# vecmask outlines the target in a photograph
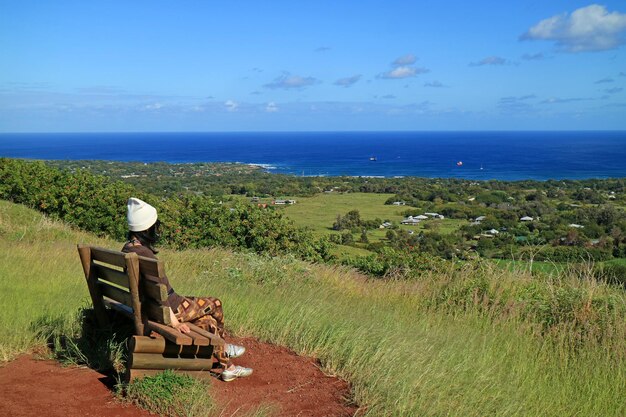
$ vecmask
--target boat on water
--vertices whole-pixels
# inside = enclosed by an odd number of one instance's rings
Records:
[[[372,156],[368,159],[371,161],[377,161],[377,157],[376,156]]]

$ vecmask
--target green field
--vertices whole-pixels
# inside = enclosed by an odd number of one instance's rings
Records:
[[[414,281],[367,280],[352,270],[337,266],[310,264],[287,257],[265,257],[220,249],[175,251],[165,249],[160,253],[172,282],[181,293],[219,296],[224,302],[228,329],[233,334],[250,335],[292,348],[298,353],[319,358],[324,371],[346,378],[352,385],[353,397],[366,416],[626,416],[623,394],[626,390],[626,302],[624,292],[581,275],[539,279],[527,273],[509,271],[484,264],[470,265],[463,269],[432,273]],[[46,344],[41,332],[43,322],[72,337],[81,332],[76,312],[90,302],[75,246],[79,241],[118,249],[122,243],[99,239],[47,219],[27,208],[0,201],[0,304],[4,313],[0,317],[0,350],[3,360]],[[524,296],[524,304],[514,301]]]
[[[351,210],[358,210],[363,220],[372,220],[376,218],[399,222],[403,219],[402,212],[411,207],[405,206],[395,206],[383,204],[392,194],[352,193],[324,193],[311,197],[305,197],[297,198],[297,204],[285,207],[285,214],[299,226],[308,227],[319,233],[329,232],[338,215],[344,215]]]
[[[285,197],[298,202],[294,205],[279,207],[289,219],[293,220],[297,226],[310,228],[318,237],[340,232],[332,230],[332,226],[338,215],[343,216],[351,210],[358,210],[363,220],[373,220],[378,218],[384,221],[391,221],[399,224],[405,217],[402,213],[407,210],[416,208],[409,206],[401,206],[385,205],[385,201],[393,194],[355,193],[323,193],[310,197]],[[423,230],[426,223],[434,226],[439,233],[451,233],[467,222],[463,220],[453,219],[445,219],[441,220],[429,220],[414,226],[399,225],[401,229],[417,233]],[[339,257],[371,254],[371,252],[363,248],[364,245],[357,242],[354,246],[339,245],[335,252]],[[366,231],[370,242],[377,242],[385,239],[387,229],[376,229]],[[354,234],[355,243],[361,234]],[[266,199],[261,202],[271,202]]]

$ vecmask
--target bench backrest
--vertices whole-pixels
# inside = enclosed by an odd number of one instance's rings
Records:
[[[167,289],[165,285],[156,282],[165,275],[163,263],[157,260],[138,256],[136,253],[125,253],[101,248],[82,245],[77,245],[96,316],[100,325],[104,325],[109,321],[106,312],[106,305],[133,318],[136,335],[143,335],[147,333],[146,324],[148,319],[165,325],[170,324],[170,309],[161,304],[167,300]]]

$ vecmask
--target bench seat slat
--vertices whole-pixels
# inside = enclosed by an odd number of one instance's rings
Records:
[[[213,334],[203,329],[198,326],[191,323],[186,323],[190,329],[206,338],[210,341],[210,345],[215,346],[223,346],[226,342],[220,336]]]
[[[199,346],[209,346],[211,341],[207,338],[197,333],[192,330],[191,332],[186,334],[188,336],[192,338],[193,340],[193,344]]]
[[[159,323],[149,320],[148,325],[149,329],[156,332],[160,334],[167,339],[177,344],[182,345],[192,345],[194,340],[175,329]]]

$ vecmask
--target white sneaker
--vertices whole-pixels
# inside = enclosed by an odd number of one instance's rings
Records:
[[[225,351],[229,358],[237,358],[241,356],[245,353],[246,349],[245,347],[231,344],[226,344]]]
[[[251,368],[247,368],[240,366],[236,366],[231,370],[226,369],[222,371],[221,377],[223,381],[227,382],[232,381],[238,378],[246,377],[252,374],[253,370]]]

